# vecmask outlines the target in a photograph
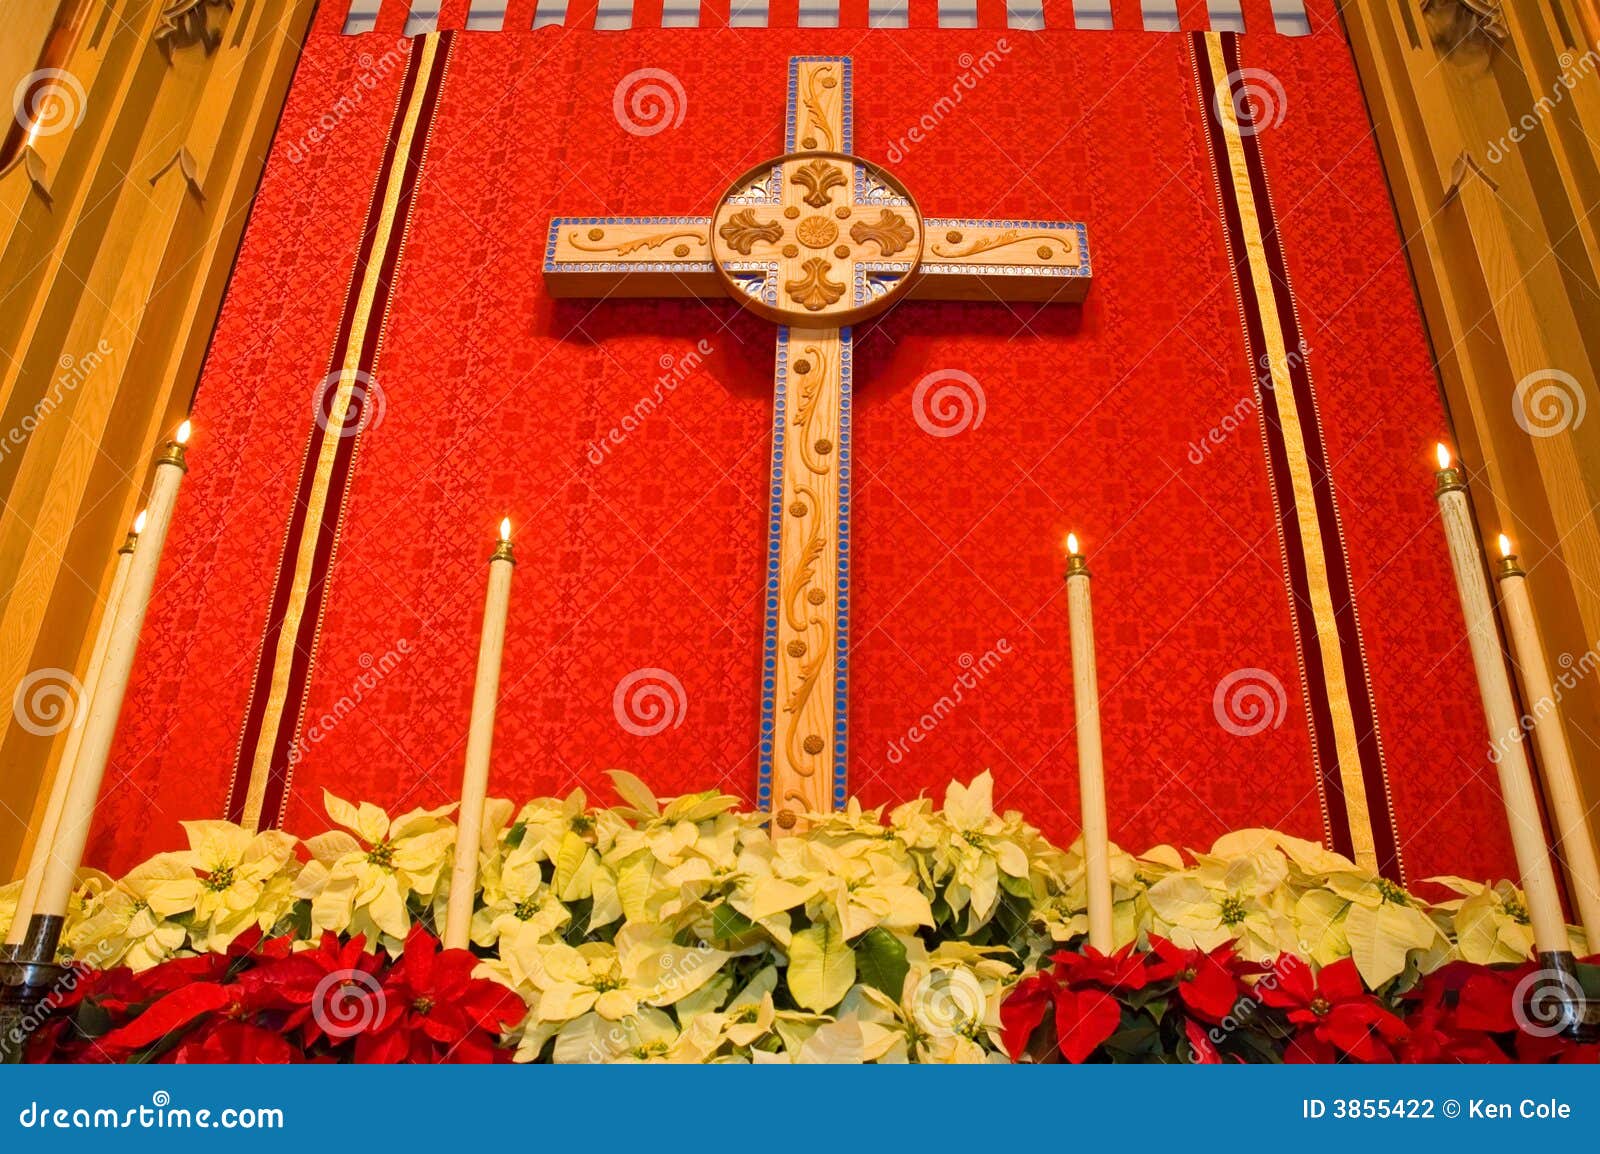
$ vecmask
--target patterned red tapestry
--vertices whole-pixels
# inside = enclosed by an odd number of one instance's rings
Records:
[[[491,788],[513,798],[583,789],[609,799],[606,768],[627,767],[663,793],[714,787],[751,798],[756,784],[773,327],[727,301],[552,301],[540,280],[545,233],[552,215],[705,215],[738,172],[781,151],[787,59],[800,52],[853,58],[855,152],[893,167],[929,216],[1053,218],[1087,223],[1095,276],[1083,307],[906,302],[855,331],[849,789],[869,804],[896,802],[992,768],[999,797],[1064,843],[1076,835],[1077,777],[1060,541],[1073,528],[1091,554],[1112,837],[1126,847],[1204,846],[1227,829],[1270,825],[1351,851],[1351,788],[1364,792],[1374,849],[1389,874],[1503,876],[1513,868],[1432,490],[1431,444],[1448,430],[1357,81],[1338,35],[1221,37],[1213,72],[1206,36],[1134,32],[763,29],[454,32],[418,40],[316,29],[295,78],[195,402],[191,463],[130,692],[89,860],[115,870],[181,842],[178,820],[227,814],[315,833],[324,789],[398,809],[448,804],[458,789],[488,556],[502,514],[514,522],[517,557]],[[1217,100],[1248,106],[1249,128],[1235,153],[1217,138]],[[329,406],[349,403],[359,437],[328,437]],[[1253,213],[1267,243],[1254,280],[1244,239]],[[1318,636],[1317,590],[1327,590],[1337,628]],[[342,364],[359,369],[354,396],[328,388]],[[1276,388],[1267,328],[1285,334]]]

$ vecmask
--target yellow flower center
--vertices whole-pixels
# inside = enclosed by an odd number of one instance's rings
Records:
[[[369,863],[387,871],[394,871],[393,859],[394,851],[390,842],[385,840],[377,843],[368,852],[366,859]]]
[[[235,883],[235,872],[233,866],[222,866],[211,871],[203,880],[204,887],[213,892],[221,892],[230,888]]]
[[[514,909],[514,915],[518,920],[528,921],[538,912],[538,906],[534,899],[530,898],[517,903]]]
[[[426,1014],[430,1012],[433,1007],[434,1003],[432,999],[423,995],[414,1000],[412,1004],[415,1011],[422,1014]]]
[[[1409,905],[1409,895],[1399,886],[1387,879],[1379,878],[1376,882],[1376,886],[1383,900],[1389,902],[1400,905]]]
[[[1503,903],[1505,913],[1520,925],[1527,925],[1531,921],[1527,909],[1518,901],[1514,898],[1506,898]]]
[[[1331,1004],[1322,995],[1317,995],[1312,1000],[1309,1007],[1313,1013],[1319,1017],[1325,1016],[1331,1009]]]
[[[1245,920],[1247,913],[1247,908],[1243,899],[1235,895],[1228,895],[1223,898],[1219,904],[1220,912],[1220,919],[1222,923],[1231,927],[1240,924]]]

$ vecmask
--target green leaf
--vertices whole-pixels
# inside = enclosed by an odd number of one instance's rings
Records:
[[[712,920],[712,936],[714,940],[723,941],[742,938],[756,928],[754,923],[729,905],[725,903],[713,909]]]
[[[527,827],[525,821],[518,821],[510,829],[504,839],[508,848],[517,849],[522,843],[526,834]]]
[[[854,983],[856,970],[855,955],[843,938],[841,930],[831,922],[825,921],[792,935],[787,981],[790,992],[799,1006],[817,1013],[825,1012],[840,1002]]]
[[[905,979],[909,971],[905,945],[892,933],[881,927],[875,927],[862,936],[855,944],[857,970],[860,980],[898,1002],[903,991]]]

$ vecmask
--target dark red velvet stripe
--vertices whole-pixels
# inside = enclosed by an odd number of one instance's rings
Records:
[[[346,359],[359,303],[360,287],[374,259],[380,262],[376,297],[358,361],[359,372],[372,372],[418,180],[454,33],[444,33],[427,77],[419,76],[423,39],[415,39],[370,204],[344,311],[329,364],[331,373]],[[360,439],[359,435],[339,439],[322,518],[316,528],[316,545],[306,601],[295,640],[284,708],[273,740],[268,781],[260,813],[263,826],[280,825],[287,796],[289,756],[304,706],[315,646],[315,634],[325,595],[341,517]],[[328,432],[314,422],[278,573],[228,800],[228,818],[242,820],[255,750],[261,739],[274,667],[293,584],[298,542],[304,534],[315,465]],[[396,162],[404,166],[394,225],[383,252],[374,252],[383,192]],[[406,157],[397,157],[396,131],[419,83],[426,85],[416,131]],[[359,425],[363,399],[357,394],[348,419]]]
[[[374,31],[393,36],[403,35],[410,9],[410,0],[382,0],[377,16]]]
[[[1271,0],[1241,0],[1241,10],[1244,22],[1244,32],[1249,33],[1271,33],[1275,31],[1275,22],[1273,17]]]
[[[1300,329],[1287,262],[1275,218],[1259,134],[1245,134],[1241,140],[1262,225],[1263,239],[1280,326],[1289,355],[1289,367],[1307,456],[1350,703],[1357,732],[1359,756],[1380,871],[1393,880],[1400,880],[1398,845],[1382,763],[1378,722],[1361,642],[1354,585],[1338,519],[1332,476],[1309,370],[1310,351]],[[1223,53],[1230,74],[1238,74],[1242,67],[1237,35],[1223,36]]]
[[[321,0],[314,17],[312,33],[323,35],[341,35],[347,21],[351,0]]]
[[[1111,6],[1113,29],[1120,31],[1138,31],[1144,28],[1141,0],[1111,0]]]
[[[1002,30],[1008,27],[1008,16],[1006,0],[977,0],[977,27],[984,29]]]
[[[838,25],[842,28],[866,28],[870,26],[870,0],[840,0],[839,7]]]
[[[1331,709],[1309,590],[1309,577],[1304,562],[1304,544],[1299,527],[1283,432],[1274,389],[1260,387],[1264,324],[1252,291],[1239,291],[1238,297],[1262,421],[1269,476],[1280,529],[1298,647],[1303,661],[1312,740],[1332,849],[1349,857],[1354,855],[1343,785],[1339,773]],[[1215,111],[1217,98],[1203,33],[1191,33],[1191,51],[1201,104],[1200,113],[1208,139],[1230,262],[1239,286],[1250,287],[1252,278],[1222,127]]]

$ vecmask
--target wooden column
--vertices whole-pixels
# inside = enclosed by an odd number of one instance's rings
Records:
[[[0,691],[8,694],[30,670],[53,668],[82,673],[112,576],[105,548],[132,519],[157,443],[186,412],[225,283],[314,3],[205,5],[206,36],[192,37],[162,18],[170,4],[91,2],[65,68],[83,88],[83,117],[59,132],[37,136],[32,157],[0,174],[0,265],[17,270],[0,323],[0,421],[11,428],[48,398],[49,411],[0,465]],[[11,724],[0,739],[0,856],[10,877],[21,872],[66,735],[37,736]],[[0,17],[16,5],[0,0]]]
[[[1600,81],[1575,67],[1584,50],[1565,39],[1582,31],[1587,0],[1556,0],[1551,4],[1498,6],[1504,30],[1465,20],[1460,6],[1445,5],[1426,15],[1414,5],[1346,4],[1342,10],[1393,195],[1461,455],[1471,465],[1480,536],[1491,541],[1502,528],[1516,539],[1529,572],[1533,611],[1545,649],[1555,663],[1580,662],[1600,641],[1600,525],[1592,511],[1600,498],[1600,419],[1577,420],[1578,404],[1594,409],[1600,345],[1600,254],[1591,208],[1600,201]],[[1600,677],[1587,676],[1563,700],[1565,735],[1590,812],[1600,799]],[[1417,456],[1425,458],[1427,433],[1418,430]]]

